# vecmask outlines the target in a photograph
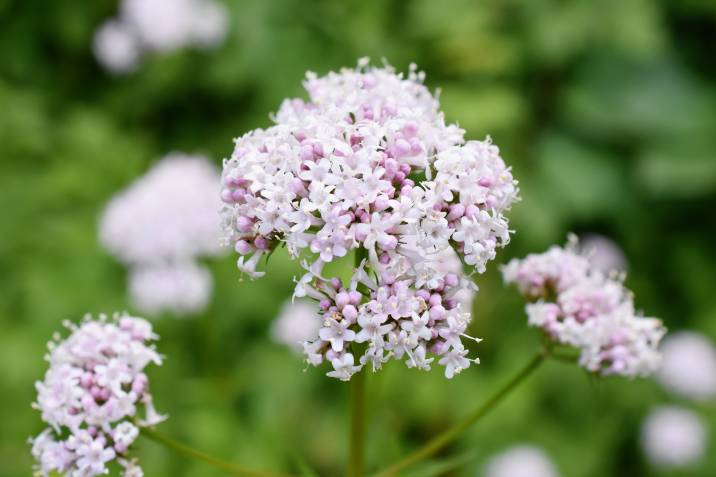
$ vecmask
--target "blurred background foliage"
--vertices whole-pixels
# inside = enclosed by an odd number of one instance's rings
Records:
[[[428,86],[442,89],[441,101],[448,120],[459,122],[473,139],[491,135],[519,179],[523,198],[510,215],[515,238],[496,263],[564,241],[567,231],[604,233],[624,248],[631,267],[627,284],[636,291],[638,305],[673,329],[692,328],[716,338],[716,215],[716,3],[711,0],[482,0],[356,1],[250,0],[225,3],[232,17],[228,41],[211,53],[188,50],[147,59],[137,72],[116,78],[100,69],[90,50],[94,29],[117,10],[115,1],[67,2],[0,0],[0,200],[3,216],[0,238],[0,432],[0,475],[29,476],[32,462],[25,439],[43,428],[38,414],[29,407],[34,397],[33,382],[43,376],[45,343],[64,319],[79,319],[84,313],[127,309],[124,268],[98,247],[97,218],[107,200],[170,150],[205,153],[217,164],[232,151],[231,138],[265,125],[284,97],[302,95],[301,81],[307,68],[321,73],[353,64],[359,56],[384,57],[403,71],[413,61],[426,71]],[[167,364],[151,373],[157,405],[172,416],[160,429],[201,448],[244,464],[275,469],[313,469],[318,475],[341,475],[346,453],[347,387],[314,369],[304,373],[301,359],[268,338],[270,322],[291,290],[297,266],[277,254],[264,280],[240,282],[231,256],[211,263],[217,288],[209,311],[184,321],[166,315],[155,320]],[[545,448],[565,477],[614,476],[716,476],[716,438],[701,465],[673,475],[648,466],[639,448],[639,426],[646,412],[657,403],[677,401],[651,381],[591,380],[575,366],[549,362],[513,396],[441,456],[460,456],[461,466],[443,475],[480,475],[486,457],[512,443],[532,442]],[[383,372],[369,377],[368,467],[392,461],[466,413],[530,356],[538,338],[527,327],[516,292],[502,288],[495,264],[479,281],[472,332],[486,340],[475,348],[484,363],[447,382],[437,369],[424,375],[392,362]],[[151,442],[141,441],[139,452],[147,476],[217,476],[210,468],[177,458]],[[713,403],[695,407],[716,434],[716,408]],[[425,475],[427,464],[410,475]]]

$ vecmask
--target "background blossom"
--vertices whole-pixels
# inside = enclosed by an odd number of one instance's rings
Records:
[[[654,373],[662,362],[657,347],[665,332],[660,320],[643,316],[635,310],[632,294],[623,286],[622,279],[615,275],[605,275],[591,264],[585,256],[577,253],[575,241],[570,241],[565,249],[555,246],[541,254],[531,254],[521,260],[513,259],[502,270],[505,282],[516,284],[525,297],[532,301],[526,305],[529,325],[543,330],[554,342],[579,348],[581,352],[579,362],[587,370],[605,375],[616,374],[631,376],[644,376]]]
[[[94,321],[89,315],[78,325],[66,324],[71,333],[65,340],[59,338],[49,343],[47,359],[49,367],[43,381],[36,382],[37,398],[34,407],[39,410],[48,428],[31,440],[33,456],[37,459],[37,470],[43,475],[48,475],[54,471],[69,475],[94,476],[108,473],[107,464],[116,459],[125,469],[125,475],[137,475],[136,467],[124,458],[139,433],[138,426],[153,425],[165,419],[154,410],[147,376],[143,369],[150,364],[161,365],[162,359],[152,344],[157,338],[148,322],[140,318],[117,314],[110,320],[104,314]]]

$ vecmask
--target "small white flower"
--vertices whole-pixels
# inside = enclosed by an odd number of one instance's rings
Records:
[[[348,328],[351,324],[346,320],[338,321],[332,318],[328,318],[324,324],[325,326],[319,330],[319,336],[322,340],[330,342],[332,349],[337,352],[342,351],[345,343],[355,340],[356,333]]]
[[[703,457],[707,443],[707,431],[701,419],[691,411],[673,406],[664,406],[655,409],[649,414],[642,426],[642,443],[645,454],[651,463],[656,467],[677,468],[688,467],[696,463]]]
[[[657,379],[667,389],[682,396],[699,400],[704,400],[716,397],[716,346],[707,337],[692,331],[681,331],[667,336],[661,347],[663,358],[661,367],[657,374]]]
[[[492,457],[485,466],[484,477],[559,477],[559,474],[554,464],[543,450],[533,445],[518,445],[509,448],[502,452]]]
[[[471,360],[465,357],[467,354],[467,350],[463,348],[457,348],[453,347],[439,360],[439,364],[445,366],[445,374],[446,378],[451,379],[454,375],[459,373],[470,366]]]
[[[354,365],[354,356],[350,353],[345,353],[342,357],[334,358],[331,362],[335,370],[327,373],[327,376],[337,378],[343,381],[348,381],[352,375],[359,371],[362,367]]]

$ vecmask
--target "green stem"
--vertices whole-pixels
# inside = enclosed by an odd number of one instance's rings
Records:
[[[365,372],[361,371],[352,376],[350,383],[351,387],[351,421],[349,466],[346,473],[350,477],[363,477],[364,432],[364,412],[365,404],[364,400],[365,390]]]
[[[377,473],[372,477],[386,477],[393,476],[415,463],[434,454],[453,441],[472,425],[483,417],[508,395],[516,386],[537,369],[547,356],[547,352],[543,350],[537,353],[526,365],[486,401],[455,425],[440,434],[406,457],[385,469]]]
[[[361,371],[353,375],[350,382],[351,390],[351,410],[350,425],[349,448],[349,457],[347,473],[348,477],[363,477],[363,471],[364,440],[365,424],[365,373]],[[367,254],[367,250],[361,247],[356,250],[354,258],[355,267],[358,267]]]
[[[188,458],[199,460],[231,475],[245,477],[291,477],[285,474],[281,474],[265,471],[253,470],[223,461],[175,440],[153,429],[142,427],[140,432],[143,436],[156,442]]]

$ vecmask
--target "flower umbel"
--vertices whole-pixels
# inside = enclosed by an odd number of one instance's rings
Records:
[[[521,260],[513,259],[502,270],[505,283],[515,283],[526,298],[531,301],[526,307],[529,325],[541,328],[555,343],[576,347],[581,350],[579,364],[590,371],[605,375],[645,376],[654,373],[660,365],[661,357],[657,347],[666,330],[659,319],[644,317],[635,310],[632,293],[623,286],[623,276],[605,275],[591,265],[587,257],[576,252],[576,241],[571,239],[566,248],[554,246],[542,254],[532,254]]]
[[[461,340],[471,314],[461,306],[466,291],[476,288],[462,273],[447,272],[440,266],[441,258],[454,250],[468,266],[481,274],[498,249],[509,242],[510,232],[504,214],[518,196],[516,183],[491,140],[465,142],[461,128],[446,124],[437,100],[422,83],[425,75],[412,65],[406,77],[387,66],[373,68],[365,58],[356,69],[346,69],[321,77],[309,72],[304,84],[310,100],[285,100],[274,117],[275,125],[250,132],[237,140],[233,156],[224,162],[222,198],[225,236],[241,256],[238,261],[239,270],[252,277],[260,277],[259,261],[279,246],[285,246],[293,258],[302,258],[306,274],[297,281],[295,297],[309,296],[320,303],[323,325],[315,339],[305,345],[308,359],[315,366],[326,360],[335,366],[330,375],[344,380],[369,363],[374,371],[390,358],[404,359],[408,366],[427,370],[436,356],[450,377],[471,364]],[[323,275],[323,266],[352,252],[365,259],[356,266],[349,284]]]
[[[49,352],[46,358],[49,363],[49,368],[43,380],[36,383],[38,396],[34,407],[42,413],[42,419],[50,426],[31,441],[33,456],[38,460],[37,469],[41,476],[55,471],[75,476],[94,476],[108,473],[107,463],[116,459],[125,469],[125,475],[131,476],[142,475],[135,461],[127,458],[129,448],[140,433],[138,426],[153,425],[165,419],[154,410],[145,369],[148,364],[161,364],[162,359],[151,343],[157,338],[148,322],[143,319],[124,315],[116,315],[110,319],[102,315],[94,321],[89,315],[78,325],[66,323],[71,335],[62,341],[58,336],[48,344]]]

